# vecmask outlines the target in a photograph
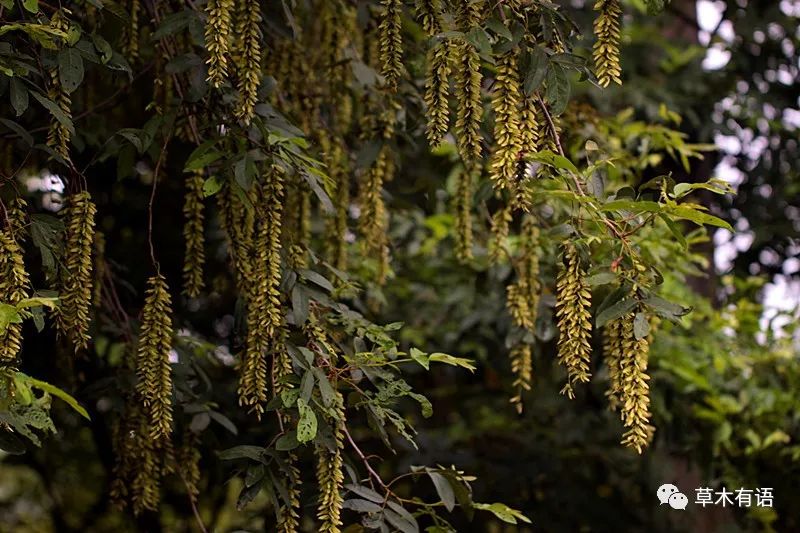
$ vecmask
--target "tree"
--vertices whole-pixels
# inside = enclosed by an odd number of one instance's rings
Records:
[[[655,117],[626,108],[601,113],[588,96],[616,91],[627,75],[619,68],[623,3],[611,0],[572,10],[544,1],[417,0],[272,2],[211,0],[205,4],[132,0],[126,3],[84,1],[68,7],[35,2],[2,2],[1,89],[11,106],[2,121],[4,143],[0,285],[3,450],[19,456],[3,462],[35,470],[49,496],[52,528],[67,531],[129,527],[136,530],[419,531],[485,530],[500,521],[522,527],[531,522],[518,494],[482,484],[450,456],[423,462],[414,437],[443,431],[450,415],[493,419],[524,427],[529,411],[550,418],[552,411],[530,403],[534,372],[547,377],[543,389],[569,400],[566,411],[588,406],[594,420],[574,417],[587,430],[603,420],[603,446],[632,460],[652,443],[666,404],[661,393],[651,397],[650,353],[691,339],[690,309],[705,302],[680,286],[704,264],[695,247],[707,238],[705,226],[733,228],[691,198],[695,193],[729,194],[727,183],[691,172],[712,149],[680,132],[681,116],[662,104]],[[477,388],[447,398],[444,417],[432,405],[450,381]],[[691,387],[690,360],[663,378],[670,388]],[[86,487],[67,496],[62,491],[78,470]],[[578,29],[588,17],[594,35],[590,53]],[[486,470],[472,444],[463,458],[477,470]],[[716,399],[729,384],[723,379],[703,389]],[[33,192],[46,176],[64,191]],[[700,319],[724,320],[705,307]],[[774,432],[763,448],[786,440]],[[41,439],[58,428],[62,439]]]

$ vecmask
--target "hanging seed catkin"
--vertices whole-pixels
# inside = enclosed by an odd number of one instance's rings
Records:
[[[591,292],[586,280],[587,275],[581,264],[577,248],[571,243],[566,242],[557,278],[556,311],[559,332],[558,347],[558,361],[567,369],[568,379],[561,392],[574,399],[574,385],[579,382],[588,382],[590,378],[591,334]]]
[[[332,408],[335,414],[329,421],[333,429],[334,449],[332,450],[319,443],[315,448],[317,456],[317,481],[320,491],[317,510],[317,517],[321,522],[319,532],[324,533],[340,533],[342,522],[340,517],[343,503],[342,491],[344,478],[343,471],[343,458],[345,413],[343,399],[340,393],[336,392],[335,404]]]
[[[522,395],[526,392],[531,390],[532,374],[532,348],[530,344],[522,343],[514,347],[510,353],[511,367],[513,373],[515,377],[512,385],[515,389],[515,393],[509,401],[514,406],[518,413],[522,413],[523,409],[523,404]]]
[[[459,152],[465,163],[472,164],[480,160],[482,151],[481,144],[482,140],[480,131],[483,112],[481,93],[481,82],[482,78],[480,57],[477,48],[464,39],[453,52],[453,56],[458,59],[455,68],[455,94],[457,103],[456,130]],[[457,14],[458,29],[466,34],[481,21],[482,2],[463,0],[459,2]]]
[[[52,115],[45,144],[68,163],[70,159],[69,152],[69,144],[71,137],[71,130],[62,122]],[[71,107],[72,103],[70,95],[63,87],[59,78],[59,72],[56,67],[49,70],[48,98],[53,101],[67,118],[71,119]],[[69,29],[69,23],[61,10],[55,12],[50,22],[50,26],[54,29],[65,32]]]
[[[240,96],[240,101],[235,112],[237,118],[244,124],[249,124],[253,117],[261,78],[261,59],[262,55],[261,40],[261,23],[262,19],[260,1],[256,0],[246,0],[237,15],[242,19],[237,21],[236,36],[241,42],[238,52],[242,58],[238,61],[242,64],[238,69],[236,86]]]
[[[519,118],[520,112],[520,91],[516,56],[515,52],[508,52],[498,58],[492,105],[495,114],[494,137],[494,146],[490,168],[490,176],[495,190],[501,190],[506,189],[515,195],[518,184],[516,179],[519,154],[522,149]]]
[[[402,57],[401,17],[402,11],[402,0],[382,0],[383,10],[381,22],[378,30],[380,51],[381,72],[390,90],[395,91],[397,87],[397,83],[403,69]]]
[[[622,385],[621,381],[622,377],[620,365],[621,354],[624,350],[623,340],[624,320],[625,319],[621,318],[610,321],[604,326],[603,353],[608,372],[609,382],[608,388],[605,394],[609,402],[609,410],[616,411],[619,406],[622,399]]]
[[[234,5],[233,0],[209,0],[206,7],[207,19],[205,29],[205,36],[206,48],[210,54],[206,62],[208,66],[208,80],[214,88],[218,88],[227,81],[228,73],[228,64],[231,36],[231,22]]]
[[[169,439],[172,429],[172,380],[170,358],[172,339],[171,299],[165,277],[158,274],[148,279],[141,327],[138,344],[136,362],[136,372],[138,380],[136,389],[148,417],[150,439],[156,441]]]
[[[627,429],[622,438],[622,444],[636,450],[639,454],[648,445],[653,429],[649,422],[650,416],[649,407],[650,401],[647,369],[649,352],[649,344],[646,337],[637,340],[634,329],[634,314],[628,314],[622,323],[621,330],[621,352],[619,356],[620,390],[619,397],[621,416],[624,425]]]
[[[204,180],[202,171],[198,171],[187,176],[185,182],[186,190],[183,209],[184,219],[183,231],[185,246],[183,269],[183,293],[192,299],[199,296],[204,287],[205,242],[204,233],[204,194],[203,190]]]
[[[606,87],[611,83],[623,84],[620,77],[621,73],[619,45],[620,41],[620,22],[622,11],[619,0],[598,0],[593,7],[598,13],[594,22],[594,32],[596,39],[593,49],[593,56],[596,74],[600,85]]]
[[[476,171],[471,171],[466,168],[460,169],[457,180],[454,202],[455,213],[454,230],[456,244],[455,251],[457,259],[461,262],[467,262],[473,259],[473,224],[472,209],[474,190],[474,185],[480,174],[479,166]]]
[[[256,256],[253,286],[247,301],[247,322],[248,328],[244,358],[240,371],[239,403],[248,407],[259,417],[267,400],[268,380],[268,364],[267,353],[278,337],[283,323],[280,286],[282,276],[281,261],[281,232],[284,190],[282,171],[275,167],[271,167],[260,184],[260,194],[259,203],[262,207],[263,213],[257,225],[257,235],[255,240]]]
[[[448,107],[450,64],[450,43],[447,39],[443,39],[430,48],[428,52],[428,70],[424,98],[427,108],[427,114],[428,120],[426,133],[430,146],[435,148],[440,144],[449,127],[449,111]],[[441,2],[437,0],[420,0],[417,5],[418,14],[424,29],[432,38],[442,32],[441,17]]]
[[[493,264],[499,263],[504,256],[507,256],[507,243],[509,232],[509,225],[512,220],[512,214],[510,206],[505,206],[495,212],[491,219],[490,236],[488,247],[488,254],[489,262]]]
[[[64,335],[73,345],[76,352],[88,346],[89,336],[88,332],[91,319],[90,311],[93,298],[93,286],[94,282],[92,253],[94,246],[94,231],[96,208],[88,192],[85,191],[68,196],[65,212],[65,244],[63,266],[60,275],[60,287],[59,296],[61,302],[56,321],[59,333]]]
[[[23,252],[9,227],[7,229],[0,231],[0,302],[9,305],[15,305],[28,296],[30,289],[30,281],[24,265]],[[0,333],[0,368],[16,366],[17,358],[21,347],[22,337],[22,325],[17,323],[10,323],[4,333]]]

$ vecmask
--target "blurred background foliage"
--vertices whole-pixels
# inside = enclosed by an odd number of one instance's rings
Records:
[[[418,450],[401,443],[380,464],[381,473],[404,471],[411,465],[454,464],[474,476],[475,501],[501,501],[531,517],[535,525],[517,529],[486,516],[471,522],[454,520],[457,531],[800,531],[800,510],[795,504],[800,466],[799,374],[796,277],[800,268],[800,178],[798,77],[800,1],[671,1],[659,18],[647,15],[647,1],[626,1],[622,87],[601,91],[588,84],[574,84],[565,148],[577,161],[588,138],[602,140],[608,152],[650,154],[636,120],[666,124],[683,132],[687,142],[718,145],[686,169],[670,157],[624,161],[618,168],[646,178],[671,173],[678,182],[701,182],[718,172],[738,193],[719,196],[698,192],[694,198],[736,228],[736,236],[722,229],[689,233],[692,262],[674,263],[675,243],[668,234],[648,238],[647,256],[664,264],[662,295],[694,309],[678,323],[661,322],[654,333],[651,361],[654,443],[640,456],[618,445],[622,429],[617,416],[607,410],[602,378],[581,389],[572,402],[557,393],[564,376],[553,360],[552,295],[544,294],[534,361],[534,381],[521,416],[509,405],[511,375],[507,355],[514,332],[505,309],[505,288],[511,268],[459,264],[453,254],[452,185],[441,191],[441,176],[451,170],[453,155],[445,149],[432,154],[412,141],[400,145],[402,178],[390,183],[394,279],[383,288],[367,283],[354,305],[376,323],[402,322],[401,346],[455,354],[478,361],[474,375],[451,367],[431,373],[411,370],[404,378],[433,402],[434,416],[407,415],[417,430]],[[64,405],[52,407],[60,434],[23,456],[3,456],[0,465],[0,530],[17,532],[149,530],[154,524],[134,523],[110,507],[106,497],[112,447],[99,427],[86,424]],[[217,419],[200,420],[213,428],[204,433],[203,482],[198,506],[213,531],[258,530],[271,528],[263,494],[241,511],[235,509],[242,483],[214,453],[243,442]],[[774,487],[775,508],[700,509],[692,505],[682,514],[657,506],[654,490],[664,482],[674,482],[693,498],[694,487]],[[127,250],[142,248],[139,213],[114,212],[108,256],[124,258]],[[181,487],[167,487],[161,520],[164,531],[193,531],[194,519]],[[229,336],[234,316],[217,317],[212,304],[187,310],[194,324],[213,324],[201,333],[212,339]],[[156,235],[167,273],[179,278],[182,243],[174,232]],[[147,190],[134,181],[108,182],[97,193],[144,205]],[[96,413],[111,410],[101,381],[77,396]],[[97,358],[113,366],[125,348],[110,339],[96,341]],[[559,2],[579,20],[591,47],[590,13],[584,1]],[[207,405],[229,404],[235,384],[222,382],[204,398]],[[48,357],[26,359],[30,375],[58,375]],[[147,266],[131,261],[116,266],[130,279],[144,279]],[[201,379],[187,363],[174,365],[183,382],[194,385]],[[47,355],[52,338],[27,343],[26,352]],[[156,226],[176,224],[174,209],[156,212]],[[91,384],[94,366],[76,360],[76,374]],[[207,348],[188,337],[178,351],[203,353]],[[419,483],[408,489],[420,497],[433,495],[433,487]],[[409,130],[423,123],[419,110],[410,109]],[[212,227],[209,246],[222,249],[222,235]],[[121,163],[110,161],[93,172],[113,174]],[[248,442],[267,439],[250,425]],[[124,305],[135,299],[131,289],[120,294]],[[178,198],[178,183],[160,193]],[[209,372],[213,381],[226,370],[220,365]],[[554,272],[541,273],[551,287]],[[232,423],[246,428],[244,414]],[[220,250],[216,268],[226,268]]]

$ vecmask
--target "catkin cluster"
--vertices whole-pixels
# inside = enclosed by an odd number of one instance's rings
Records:
[[[259,195],[258,202],[263,212],[257,223],[255,242],[255,256],[253,272],[253,282],[247,300],[247,323],[248,327],[245,352],[240,371],[239,400],[241,405],[248,406],[260,417],[267,399],[269,362],[267,356],[270,349],[279,338],[283,324],[283,314],[281,304],[280,282],[282,277],[281,262],[281,224],[284,189],[282,171],[272,166],[259,185]]]
[[[511,365],[511,369],[514,375],[514,379],[512,385],[515,390],[515,394],[511,397],[510,402],[514,406],[518,413],[522,413],[523,409],[523,403],[522,396],[525,392],[530,391],[533,374],[532,363],[532,345],[523,342],[515,346],[510,353]]]
[[[188,175],[185,181],[186,189],[183,208],[184,222],[183,231],[185,246],[183,269],[183,291],[188,297],[195,298],[199,296],[204,287],[205,240],[204,235],[204,197],[203,188],[204,182],[202,170]]]
[[[206,6],[207,21],[205,28],[205,42],[209,57],[206,62],[208,66],[208,80],[214,88],[218,88],[224,84],[228,76],[228,59],[230,48],[232,17],[234,6],[234,0],[209,0]]]
[[[46,142],[47,146],[66,161],[70,161],[69,150],[69,144],[71,136],[70,130],[61,122],[52,116],[49,127]],[[72,103],[70,95],[61,84],[57,67],[49,70],[48,98],[56,104],[67,117],[71,117],[71,107]],[[55,12],[50,22],[50,26],[54,29],[66,32],[69,28],[69,22],[66,18],[61,10]]]
[[[559,333],[558,346],[558,360],[566,368],[568,376],[567,382],[561,392],[570,398],[574,397],[574,385],[579,382],[588,382],[590,378],[591,334],[591,292],[586,280],[586,272],[582,266],[577,248],[571,243],[566,243],[557,278],[556,311]]]
[[[65,210],[65,227],[63,267],[60,273],[60,287],[59,296],[61,301],[56,322],[59,333],[65,336],[73,345],[76,351],[84,349],[88,346],[89,336],[88,332],[91,318],[90,311],[94,294],[92,289],[94,282],[92,253],[94,246],[94,231],[96,208],[88,192],[84,191],[72,195],[68,198]]]
[[[593,56],[596,74],[600,85],[606,87],[613,82],[621,85],[621,74],[619,45],[620,41],[620,20],[622,12],[619,0],[598,0],[593,7],[598,13],[594,23],[594,32],[596,39],[593,49]]]
[[[509,234],[509,226],[512,220],[512,211],[510,206],[506,205],[494,213],[491,219],[491,224],[490,231],[491,233],[488,245],[488,258],[490,263],[495,264],[499,263],[507,253],[507,242]]]
[[[246,300],[250,293],[250,288],[253,283],[253,263],[252,258],[254,247],[254,218],[251,211],[246,208],[245,201],[232,184],[226,184],[217,195],[220,223],[225,233],[229,256],[238,294]]]
[[[454,201],[454,207],[455,215],[454,219],[455,251],[457,259],[461,262],[470,261],[473,257],[473,225],[472,208],[475,184],[479,177],[480,171],[471,171],[463,167],[459,172],[457,179]]]
[[[402,56],[401,18],[403,5],[401,0],[382,0],[383,10],[381,22],[379,28],[379,39],[381,66],[381,72],[389,88],[393,91],[397,89],[397,83],[403,69]]]
[[[649,423],[650,416],[649,407],[650,401],[647,369],[649,352],[649,343],[646,337],[637,339],[634,330],[634,315],[630,314],[624,319],[619,327],[619,334],[621,338],[619,342],[617,385],[618,391],[617,395],[623,423],[626,429],[622,439],[622,444],[636,450],[639,454],[647,446],[653,430]]]
[[[449,129],[449,110],[448,106],[450,65],[450,40],[444,39],[435,44],[428,52],[428,70],[424,98],[427,108],[427,116],[428,120],[426,133],[431,148],[439,145]],[[441,15],[441,2],[437,0],[422,0],[418,5],[418,12],[423,28],[432,37],[442,32]]]
[[[172,338],[171,299],[165,277],[158,274],[148,278],[142,321],[137,350],[136,365],[137,382],[136,391],[140,398],[148,419],[150,440],[154,441],[169,440],[172,430],[172,380],[170,358]]]
[[[455,67],[455,94],[457,103],[456,122],[456,131],[458,142],[459,152],[463,160],[470,166],[480,160],[482,152],[481,144],[482,140],[480,131],[483,112],[481,92],[481,84],[482,78],[480,57],[477,48],[466,40],[462,41],[452,53],[457,60]],[[482,2],[478,1],[473,2],[463,1],[459,3],[457,14],[458,29],[466,34],[471,29],[479,24],[482,18]]]
[[[319,532],[324,533],[340,533],[342,522],[340,517],[343,503],[342,490],[344,478],[343,469],[343,458],[345,413],[342,395],[337,392],[333,408],[334,414],[329,421],[333,428],[334,446],[333,451],[322,444],[318,444],[315,449],[317,456],[317,480],[320,492],[317,510],[317,517],[321,522]]]
[[[235,113],[237,118],[244,124],[249,124],[254,114],[261,77],[261,59],[262,55],[261,44],[261,23],[262,19],[260,0],[242,0],[236,24],[236,38],[239,42],[236,47],[237,81],[236,86],[240,96],[240,101]]]
[[[527,215],[523,220],[520,238],[520,253],[516,263],[517,282],[509,285],[507,289],[507,306],[516,325],[530,332],[535,332],[535,328],[541,284],[539,278],[540,271],[539,264],[539,259],[541,252],[539,248],[539,230],[533,217]]]
[[[10,226],[0,232],[0,302],[11,306],[28,297],[30,289],[30,281],[24,265],[23,253],[15,236],[20,232],[15,232]],[[4,333],[0,333],[0,367],[15,367],[21,346],[22,338],[22,328],[20,323],[10,323]]]
[[[497,71],[494,86],[492,105],[495,114],[494,137],[494,149],[490,166],[490,174],[495,190],[501,190],[506,189],[515,195],[518,187],[517,176],[517,170],[522,138],[519,120],[520,112],[520,91],[515,52],[506,52],[497,61]]]

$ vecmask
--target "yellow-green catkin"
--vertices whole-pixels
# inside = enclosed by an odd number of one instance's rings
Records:
[[[225,233],[228,250],[237,289],[239,296],[246,300],[253,282],[253,265],[252,256],[254,247],[252,215],[248,210],[246,204],[232,184],[226,184],[221,191],[217,194],[220,223]]]
[[[582,266],[578,251],[574,244],[566,242],[557,278],[556,311],[559,332],[558,347],[558,361],[567,369],[568,380],[560,392],[574,399],[574,384],[581,382],[588,382],[590,378],[591,334],[591,294],[586,272]]]
[[[204,195],[203,191],[204,179],[202,171],[196,171],[186,177],[185,183],[186,189],[183,208],[184,222],[183,231],[185,246],[183,269],[183,293],[190,298],[195,298],[199,296],[204,287],[205,242],[204,233]]]
[[[137,516],[145,511],[156,511],[159,505],[161,480],[163,471],[163,454],[164,442],[151,440],[149,432],[149,419],[143,408],[132,395],[126,405],[124,416],[114,429],[114,450],[116,461],[113,470],[110,492],[111,501],[121,509],[129,505]]]
[[[199,440],[199,436],[187,427],[184,431],[181,445],[177,448],[175,456],[176,469],[186,488],[189,497],[192,502],[196,504],[200,491],[199,484],[201,480],[201,476],[200,463],[202,456],[198,448]]]
[[[338,270],[346,270],[348,246],[347,238],[348,226],[348,215],[350,207],[350,176],[346,150],[341,139],[335,139],[325,151],[328,170],[333,182],[334,211],[326,218],[326,252],[329,260]]]
[[[0,231],[0,302],[9,305],[15,305],[28,296],[30,289],[30,281],[24,265],[23,252],[19,245],[11,228],[7,226],[4,230]],[[0,333],[0,368],[16,366],[17,358],[22,344],[22,325],[17,323],[10,323],[4,333]]]
[[[231,34],[231,23],[234,4],[233,0],[209,0],[206,7],[207,19],[205,29],[205,42],[209,57],[206,62],[208,66],[208,80],[214,88],[218,88],[227,81]]]
[[[91,319],[90,311],[93,298],[93,288],[94,281],[93,266],[94,231],[96,208],[88,192],[84,191],[69,196],[65,210],[65,241],[63,265],[60,275],[60,288],[59,292],[60,304],[56,322],[60,334],[64,335],[73,345],[76,351],[88,347],[89,336],[88,332]]]
[[[494,133],[494,146],[490,168],[490,175],[493,185],[496,190],[506,189],[515,195],[518,187],[517,172],[519,155],[522,147],[521,143],[522,139],[519,120],[520,112],[520,90],[516,54],[512,51],[504,54],[497,60],[497,70],[494,86],[492,104],[495,116]]]
[[[473,259],[473,224],[472,207],[475,183],[480,175],[480,167],[474,167],[479,170],[470,171],[466,168],[461,169],[457,177],[454,205],[455,215],[454,221],[455,251],[457,259],[461,262],[467,262]]]
[[[510,206],[506,205],[495,212],[491,219],[490,236],[488,246],[488,258],[490,263],[495,264],[499,263],[504,257],[507,257],[507,244],[509,232],[509,226],[512,220],[512,214]]]
[[[380,26],[378,30],[380,51],[381,71],[388,87],[394,92],[397,88],[397,84],[402,71],[402,55],[401,18],[403,6],[402,0],[382,0],[383,9]]]
[[[104,232],[96,231],[94,241],[94,281],[92,302],[95,308],[99,309],[102,305],[102,300],[104,280],[108,273],[108,266],[105,259],[106,243]]]
[[[253,284],[247,302],[247,323],[248,327],[244,358],[240,370],[239,403],[250,408],[259,418],[263,412],[264,406],[268,398],[269,368],[268,353],[278,337],[283,324],[283,315],[281,303],[280,284],[282,276],[281,261],[281,231],[284,193],[283,174],[277,167],[270,167],[259,186],[261,190],[259,201],[262,212],[257,224],[257,232],[255,240],[255,267]]]
[[[513,347],[510,354],[511,364],[511,369],[514,375],[514,380],[512,384],[515,390],[515,394],[511,397],[510,402],[515,408],[519,414],[523,412],[523,394],[531,389],[531,385],[533,376],[532,361],[532,345],[523,342]]]
[[[21,197],[16,197],[12,202],[7,212],[8,227],[17,242],[21,244],[25,241],[25,237],[29,223],[28,213],[27,212],[28,206],[26,201]]]
[[[539,230],[534,218],[527,215],[523,220],[520,237],[519,256],[515,262],[517,278],[516,283],[509,285],[507,289],[507,306],[516,325],[534,334],[541,286],[539,279],[540,270],[539,263],[540,252],[539,243]]]
[[[252,119],[258,96],[258,91],[261,79],[261,60],[262,54],[261,39],[262,33],[260,28],[262,19],[260,1],[256,0],[246,0],[243,4],[238,15],[241,19],[236,23],[236,38],[240,40],[239,50],[241,66],[237,70],[237,89],[239,93],[240,100],[235,112],[237,118],[244,124],[249,124]]]
[[[456,63],[454,67],[455,77],[455,92],[457,104],[456,125],[456,130],[459,152],[463,160],[470,166],[481,159],[482,149],[481,125],[483,112],[481,92],[481,84],[482,78],[480,57],[477,48],[466,40],[462,40],[453,52]],[[470,29],[479,24],[482,18],[483,1],[459,0],[457,15],[458,29],[466,34]]]
[[[621,417],[626,430],[621,441],[623,445],[635,449],[639,454],[648,445],[653,429],[649,422],[650,416],[649,407],[650,401],[647,369],[649,352],[649,343],[646,337],[636,339],[634,328],[634,314],[628,314],[622,323],[621,332],[621,346],[622,350],[619,355],[620,389],[619,401],[621,408]]]
[[[620,44],[620,22],[622,11],[619,0],[598,0],[593,7],[598,13],[594,22],[594,32],[596,39],[593,49],[594,64],[598,82],[601,86],[606,87],[611,83],[622,84],[621,75],[619,44]]]
[[[46,142],[47,146],[66,161],[70,161],[69,150],[69,144],[71,137],[71,132],[67,126],[53,116],[50,122]],[[71,118],[71,97],[61,84],[57,67],[49,70],[48,97],[59,107],[66,117]],[[69,22],[61,10],[55,12],[50,22],[51,28],[65,32],[69,29]]]
[[[137,382],[136,391],[147,414],[149,425],[149,436],[152,441],[168,440],[172,431],[172,380],[170,360],[173,334],[171,300],[166,280],[162,275],[158,274],[148,278],[142,321],[137,349],[136,366]]]
[[[447,39],[443,39],[431,47],[428,53],[428,70],[424,98],[427,108],[427,116],[428,120],[426,133],[430,146],[435,148],[441,143],[449,128],[449,110],[448,106],[450,65],[450,44]],[[441,13],[441,0],[419,0],[417,7],[418,13],[424,30],[432,37],[442,32]]]
[[[528,154],[533,154],[539,151],[541,139],[544,135],[542,122],[539,116],[540,110],[533,96],[524,96],[521,103],[520,122],[520,142],[521,156],[517,164],[517,176],[516,180],[519,185],[516,195],[512,200],[515,206],[528,210],[530,202],[525,187],[525,182],[529,176],[528,164],[523,157]]]
[[[125,33],[123,41],[122,51],[124,55],[129,61],[134,62],[139,58],[139,42],[141,6],[140,0],[129,0],[128,10],[129,12],[129,24],[125,29]]]
[[[609,382],[608,388],[605,394],[608,399],[609,407],[612,411],[616,411],[622,399],[622,376],[620,366],[621,355],[623,352],[623,339],[624,319],[616,319],[608,322],[604,327],[603,346],[603,355],[607,367]]]
[[[300,471],[297,465],[297,455],[291,451],[286,458],[287,467],[284,471],[289,504],[282,503],[277,512],[277,524],[276,528],[279,533],[295,533],[299,530],[300,508],[300,494],[301,478]],[[279,395],[284,391],[295,387],[288,379],[293,373],[291,358],[284,347],[280,346],[275,352],[275,357],[273,365],[274,387],[275,396]],[[290,420],[289,416],[281,413],[280,417],[283,424],[287,424]]]
[[[318,501],[317,516],[321,523],[319,531],[323,533],[340,533],[342,522],[340,516],[343,502],[342,491],[344,478],[343,469],[343,459],[345,414],[343,398],[337,391],[333,408],[334,414],[329,421],[333,430],[334,446],[333,451],[322,444],[316,444],[317,464],[317,480],[320,492]]]

